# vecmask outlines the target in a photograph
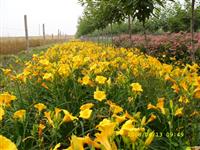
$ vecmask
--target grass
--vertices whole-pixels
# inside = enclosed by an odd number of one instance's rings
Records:
[[[24,51],[19,52],[18,54],[14,54],[0,55],[0,68],[13,68],[16,72],[20,72],[22,71],[24,67],[24,63],[29,60],[31,59],[33,54],[37,54],[41,52],[45,51],[50,47],[54,45],[55,44],[50,44],[42,46],[41,46],[30,49],[28,52],[23,50]],[[7,83],[4,79],[0,71],[0,91],[3,91],[5,87],[7,84]]]
[[[40,46],[33,48],[31,48],[28,52],[24,50],[21,51],[17,54],[8,54],[0,55],[0,67],[2,67],[6,68],[10,66],[11,66],[15,67],[19,65],[17,63],[16,65],[16,60],[20,60],[23,61],[23,62],[28,60],[31,59],[32,55],[35,54],[39,53],[46,50],[53,45],[55,44],[47,44],[49,45]]]
[[[16,54],[26,49],[26,41],[24,37],[0,37],[0,55],[11,54]],[[62,36],[58,41],[57,37],[52,38],[51,36],[47,36],[45,40],[44,41],[43,37],[35,36],[36,37],[31,37],[29,38],[29,42],[30,48],[32,48],[45,45],[61,42],[63,42],[71,38],[72,38],[72,36],[68,36],[66,37]]]

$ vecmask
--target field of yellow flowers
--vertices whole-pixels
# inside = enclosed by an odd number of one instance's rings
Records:
[[[45,52],[33,55],[31,60],[24,62],[17,60],[17,62],[24,66],[22,72],[13,68],[2,68],[0,72],[1,84],[5,83],[0,90],[0,149],[3,150],[71,150],[93,150],[97,149],[104,150],[179,150],[189,150],[194,146],[200,145],[200,77],[198,74],[199,67],[197,64],[187,65],[182,68],[166,64],[160,63],[157,59],[147,55],[142,54],[138,49],[129,49],[108,47],[88,42],[73,41],[64,44],[60,44],[50,48]]]

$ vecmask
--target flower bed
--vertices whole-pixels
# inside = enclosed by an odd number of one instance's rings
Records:
[[[1,92],[0,97],[0,120],[1,126],[0,130],[1,138],[6,141],[0,147],[13,146],[13,141],[19,149],[65,149],[72,150],[95,149],[104,149],[108,150],[123,149],[183,149],[199,145],[200,137],[199,127],[200,115],[200,78],[197,73],[199,66],[195,64],[193,65],[186,65],[183,69],[170,65],[162,63],[153,57],[141,54],[138,49],[115,48],[102,46],[88,42],[69,42],[69,43],[57,45],[48,49],[47,52],[37,55],[33,55],[32,60],[25,63],[23,72],[17,74],[15,70],[5,69],[1,69],[8,84],[5,92]]]

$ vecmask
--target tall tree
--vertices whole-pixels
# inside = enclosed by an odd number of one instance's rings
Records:
[[[129,32],[131,38],[131,18],[134,20],[136,18],[141,22],[142,22],[144,29],[146,29],[145,27],[145,23],[147,19],[149,19],[152,14],[153,14],[154,10],[157,6],[163,6],[163,4],[166,0],[116,0],[79,0],[81,4],[86,6],[85,10],[88,12],[89,16],[93,16],[89,19],[90,21],[93,17],[92,21],[94,26],[97,30],[104,28],[110,24],[117,23],[124,21],[127,19],[129,20]],[[144,30],[145,40],[147,43],[146,30]],[[167,0],[169,1],[173,1],[174,0]]]
[[[146,28],[145,24],[147,19],[149,19],[152,14],[153,16],[154,11],[157,7],[158,6],[164,6],[164,3],[167,1],[165,0],[120,0],[122,6],[125,14],[127,16],[132,16],[133,19],[137,18],[141,23],[142,21],[144,31],[145,43],[147,44]],[[170,1],[174,1],[172,0],[167,0]]]
[[[191,40],[192,48],[192,54],[191,52],[192,61],[195,61],[195,55],[194,42],[194,14],[195,4],[195,0],[192,0],[191,9],[191,32],[192,42]]]
[[[191,38],[191,47],[190,56],[192,61],[195,61],[195,54],[194,39],[194,31],[195,17],[195,6],[196,0],[185,0],[186,4],[187,9],[188,8],[190,14],[191,12],[191,22],[190,26]]]

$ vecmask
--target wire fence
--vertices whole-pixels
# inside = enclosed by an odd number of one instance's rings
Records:
[[[56,34],[46,34],[45,31],[45,25],[43,24],[33,28],[28,28],[28,23],[24,18],[24,24],[25,26],[21,28],[11,27],[5,27],[1,25],[0,28],[0,55],[5,54],[15,54],[19,52],[24,50],[28,50],[35,47],[46,45],[63,42],[67,41],[73,37],[71,36],[69,36],[61,32],[62,31],[58,29],[58,33]],[[37,33],[38,31],[38,34],[34,34]],[[24,17],[25,18],[26,14]]]

